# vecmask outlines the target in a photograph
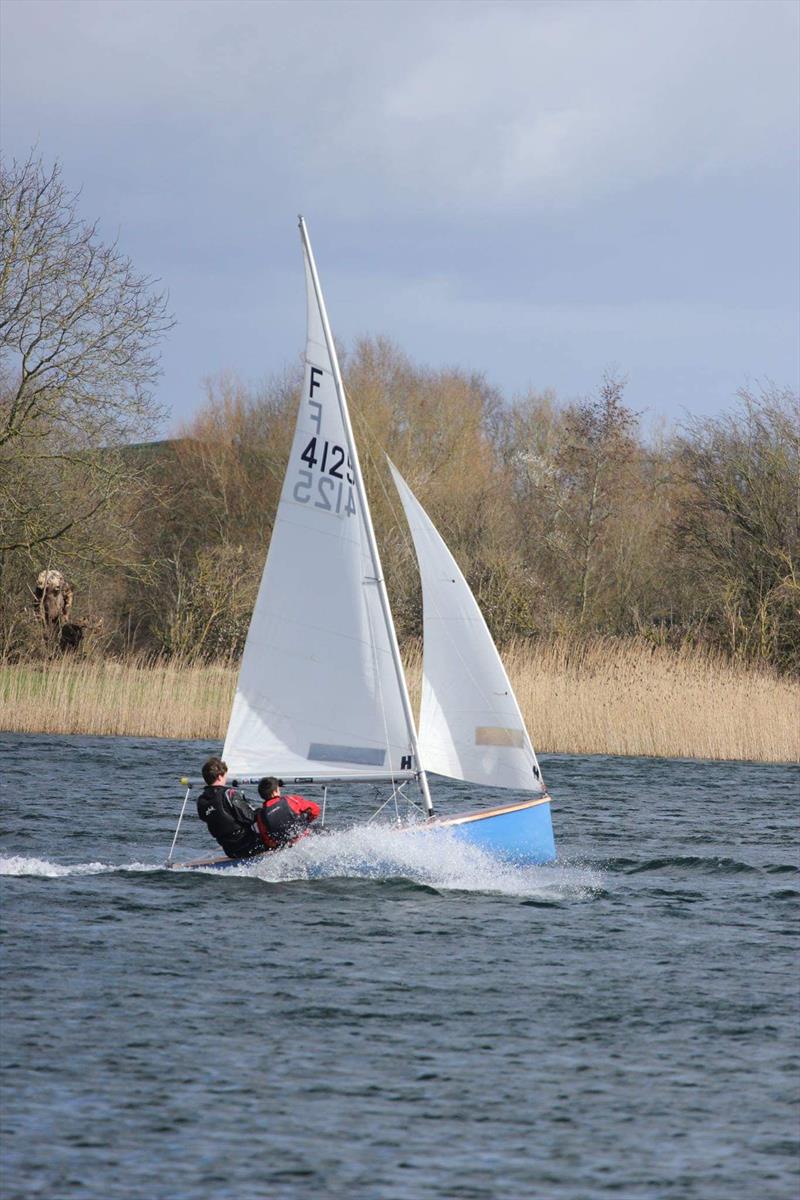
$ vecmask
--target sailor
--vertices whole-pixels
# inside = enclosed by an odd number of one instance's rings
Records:
[[[221,759],[212,757],[202,766],[202,773],[206,786],[197,798],[197,809],[199,818],[206,822],[209,830],[229,858],[249,857],[265,852],[265,846],[258,828],[255,823],[257,812],[249,803],[244,794],[233,787],[227,787],[227,765]]]
[[[298,795],[281,795],[282,780],[272,777],[264,777],[258,783],[258,792],[263,801],[263,807],[258,811],[257,822],[265,850],[278,850],[292,844],[310,832],[310,824],[320,816],[320,807],[316,803]]]

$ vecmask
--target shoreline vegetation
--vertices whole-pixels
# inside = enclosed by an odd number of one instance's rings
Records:
[[[733,663],[702,648],[674,650],[641,640],[595,637],[578,644],[556,636],[536,643],[512,641],[502,654],[537,752],[619,755],[782,762],[800,762],[800,682],[766,669]],[[65,657],[48,662],[0,664],[0,728],[7,732],[148,737],[223,742],[236,684],[237,663],[201,663],[177,659]],[[416,643],[404,653],[412,702],[417,709],[422,659]]]
[[[568,398],[535,385],[509,396],[468,363],[443,367],[417,363],[391,339],[366,333],[342,354],[345,389],[397,634],[408,651],[412,695],[419,690],[419,648],[424,623],[417,558],[386,456],[404,477],[456,560],[506,661],[537,751],[778,761],[800,760],[800,395],[769,377],[741,386],[726,411],[645,429],[646,379],[628,400],[625,370],[608,367],[590,392]],[[0,286],[9,313],[0,337],[5,366],[0,381],[0,728],[21,732],[199,739],[220,747],[288,465],[327,479],[352,517],[336,452],[352,451],[310,431],[293,447],[305,367],[298,353],[250,386],[232,370],[210,374],[198,410],[168,437],[153,441],[167,416],[158,391],[160,343],[174,325],[167,296],[85,217],[57,162],[48,165],[32,150],[26,161],[0,162],[6,256]],[[321,564],[306,561],[308,577],[281,580],[287,589],[325,588]]]

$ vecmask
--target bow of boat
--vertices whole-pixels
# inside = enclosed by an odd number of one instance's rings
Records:
[[[550,809],[551,797],[546,795],[489,809],[432,819],[423,825],[410,828],[409,833],[435,837],[437,832],[444,832],[506,861],[524,865],[550,862],[557,858]]]

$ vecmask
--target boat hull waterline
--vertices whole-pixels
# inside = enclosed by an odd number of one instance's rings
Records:
[[[549,795],[480,812],[438,819],[415,826],[404,827],[401,831],[405,836],[432,838],[440,833],[489,854],[498,859],[519,866],[540,865],[556,860]],[[262,856],[235,859],[226,857],[209,858],[166,864],[173,869],[223,869],[258,862]]]

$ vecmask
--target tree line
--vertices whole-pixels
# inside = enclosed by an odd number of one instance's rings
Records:
[[[733,657],[800,672],[800,401],[791,391],[772,384],[743,388],[726,413],[647,437],[626,398],[624,377],[610,370],[587,398],[570,401],[542,391],[507,400],[478,373],[421,366],[385,338],[367,336],[342,355],[343,372],[399,636],[410,640],[421,633],[421,602],[412,545],[384,459],[388,452],[455,553],[498,642],[556,634],[638,636],[666,645],[706,645]],[[0,302],[0,655],[9,660],[43,653],[32,593],[43,569],[62,572],[104,652],[234,658],[243,648],[291,442],[302,371],[300,362],[255,388],[228,374],[210,380],[198,414],[168,443],[150,440],[163,415],[155,399],[158,343],[172,324],[165,295],[81,220],[57,170],[31,160],[2,167]]]

